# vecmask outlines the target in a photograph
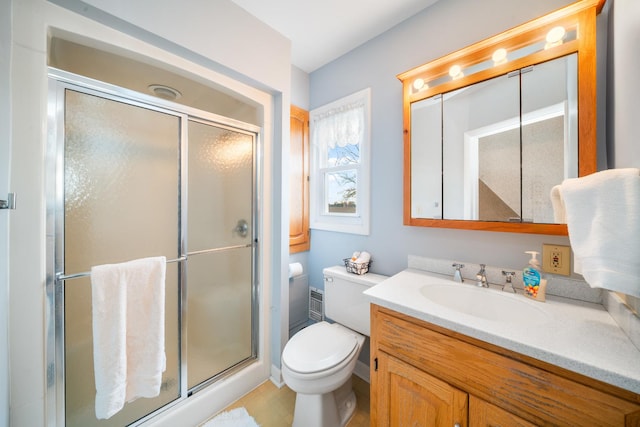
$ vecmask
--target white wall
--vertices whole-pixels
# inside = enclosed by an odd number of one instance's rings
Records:
[[[640,92],[640,81],[637,76],[640,68],[640,52],[638,48],[640,44],[640,3],[636,0],[617,0],[612,4],[613,14],[612,38],[613,48],[611,53],[613,57],[610,70],[612,80],[609,89],[615,91],[609,107],[612,113],[609,118],[610,135],[609,158],[609,166],[613,168],[640,167],[640,138],[638,126],[638,118],[640,114],[639,96]]]
[[[238,78],[247,78],[265,86],[288,94],[291,47],[290,41],[248,13],[231,1],[225,0],[190,0],[186,2],[171,0],[138,0],[134,2],[127,0],[51,0],[58,4],[104,23],[112,27],[121,29],[142,39],[149,38],[164,39],[164,47],[168,50],[183,48],[197,55],[214,61]],[[122,21],[133,26],[123,25]]]
[[[288,252],[283,224],[288,224],[288,211],[282,212],[282,152],[288,153],[288,110],[290,94],[290,42],[227,0],[208,2],[194,0],[194,7],[188,9],[184,2],[148,1],[95,3],[110,10],[111,15],[80,1],[64,1],[69,8],[74,8],[91,19],[43,0],[12,0],[13,18],[11,70],[11,189],[19,195],[18,210],[11,212],[9,244],[9,258],[10,319],[11,426],[45,426],[47,373],[45,347],[48,315],[45,291],[46,257],[46,228],[44,163],[47,134],[47,35],[50,31],[77,35],[107,42],[127,49],[138,55],[151,57],[204,79],[223,85],[253,101],[264,114],[263,135],[263,204],[261,208],[261,237],[265,250],[261,251],[262,283],[266,296],[261,301],[261,335],[269,339],[273,330],[277,344],[282,340],[279,330],[280,302],[280,282],[286,283],[286,259]],[[271,355],[268,343],[262,342],[259,349],[263,367],[250,373],[249,383],[239,384],[227,380],[224,390],[218,387],[216,396],[201,392],[196,400],[198,407],[183,405],[179,413],[183,423],[194,423],[217,409],[224,399],[232,399],[268,376]],[[10,78],[0,67],[1,88],[7,86]],[[1,12],[4,20],[7,3],[3,0]],[[149,9],[158,12],[150,18]],[[3,43],[6,36],[3,24]]]
[[[4,200],[10,189],[9,185],[10,147],[10,85],[11,29],[11,1],[3,0],[0,3],[0,199]],[[10,211],[0,211],[0,427],[9,427],[9,368],[8,313],[9,309],[8,266],[8,227]]]
[[[640,168],[640,139],[637,122],[640,115],[640,103],[638,95],[640,91],[640,82],[637,77],[637,71],[640,67],[640,52],[638,48],[640,41],[640,3],[636,0],[615,0],[612,5],[610,28],[611,33],[609,53],[610,57],[608,75],[608,89],[613,96],[609,95],[608,104],[609,114],[607,118],[608,156],[610,168],[622,168],[631,167]],[[628,296],[626,300],[629,305],[635,309],[636,313],[640,313],[640,299]]]
[[[291,68],[291,103],[296,106],[309,111],[309,74],[297,67],[293,66]]]

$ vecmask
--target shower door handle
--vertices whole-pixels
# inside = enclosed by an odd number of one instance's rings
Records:
[[[242,220],[239,220],[234,230],[238,235],[242,237],[246,237],[248,233],[249,226],[246,220],[240,219]]]

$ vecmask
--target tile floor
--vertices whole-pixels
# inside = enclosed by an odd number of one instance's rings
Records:
[[[288,427],[292,425],[295,400],[295,393],[285,386],[279,389],[271,381],[267,381],[225,409],[228,410],[243,406],[261,427]],[[352,381],[357,400],[357,407],[356,412],[346,427],[369,427],[369,409],[370,405],[369,394],[369,384],[360,378],[354,375]]]

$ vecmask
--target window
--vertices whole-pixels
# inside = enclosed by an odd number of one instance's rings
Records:
[[[310,115],[311,143],[311,220],[311,228],[367,235],[369,234],[370,186],[369,187],[370,151],[370,89],[366,89],[311,111]]]

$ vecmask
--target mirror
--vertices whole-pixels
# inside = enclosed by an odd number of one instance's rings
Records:
[[[411,103],[412,217],[418,218],[543,223],[554,223],[554,216],[550,198],[542,196],[550,193],[552,187],[567,178],[577,177],[578,152],[577,135],[577,55],[576,53],[497,77],[444,94]]]
[[[595,172],[595,17],[602,2],[588,0],[575,3],[551,14],[399,75],[404,87],[405,140],[405,224],[409,225],[567,235],[566,225],[555,223],[550,197],[551,188],[566,179]]]

